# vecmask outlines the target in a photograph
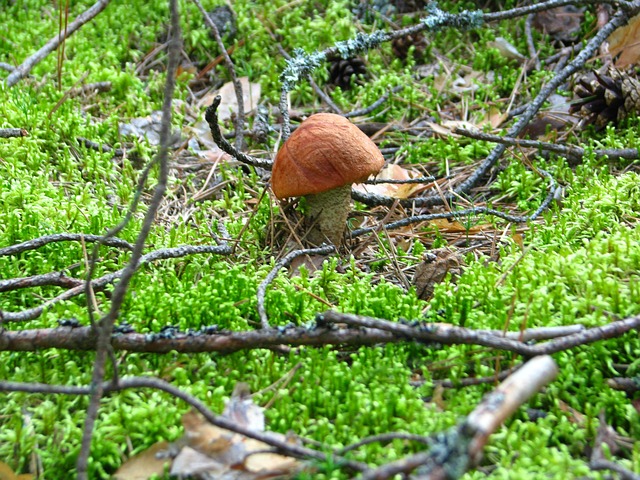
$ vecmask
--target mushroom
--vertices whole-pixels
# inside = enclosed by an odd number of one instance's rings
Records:
[[[306,225],[309,229],[306,238],[311,244],[319,245],[328,241],[338,247],[342,242],[347,218],[350,209],[351,185],[361,181],[380,171],[384,164],[382,153],[371,139],[347,119],[339,115],[327,113],[319,113],[310,116],[296,129],[278,152],[272,170],[271,184],[273,192],[278,199],[304,196],[306,200]]]

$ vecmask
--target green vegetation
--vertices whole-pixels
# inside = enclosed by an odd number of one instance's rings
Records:
[[[636,165],[617,164],[589,153],[581,164],[571,168],[564,158],[536,158],[535,166],[549,170],[566,189],[562,206],[556,205],[524,233],[525,250],[508,240],[497,245],[499,261],[492,261],[484,251],[466,253],[466,268],[454,284],[448,276],[428,303],[384,277],[385,255],[378,255],[366,268],[353,257],[329,258],[318,272],[291,277],[282,272],[267,293],[267,311],[273,326],[308,325],[330,304],[337,310],[395,320],[424,318],[473,328],[510,329],[580,323],[590,327],[640,313],[640,186]],[[165,61],[143,73],[136,69],[153,48],[165,41],[168,15],[166,1],[137,2],[114,0],[103,13],[67,41],[61,86],[56,81],[56,54],[34,67],[32,76],[10,89],[0,82],[1,128],[26,128],[29,136],[0,140],[0,248],[48,234],[65,232],[100,234],[120,221],[133,197],[141,168],[157,150],[146,141],[120,137],[117,125],[161,108]],[[117,354],[122,375],[155,375],[184,389],[220,412],[238,380],[249,383],[252,391],[263,390],[300,363],[292,384],[254,398],[261,406],[276,396],[266,415],[269,430],[291,431],[338,448],[370,435],[393,431],[427,434],[445,430],[469,413],[492,384],[445,390],[439,403],[432,401],[437,380],[491,375],[516,363],[517,357],[476,347],[400,344],[368,348],[300,348],[286,355],[263,349],[226,354]],[[263,183],[259,176],[225,164],[218,173],[227,184],[211,199],[193,203],[185,196],[202,177],[173,170],[166,201],[148,240],[148,250],[187,244],[209,244],[218,219],[223,221],[233,239],[243,233],[234,256],[199,255],[146,265],[134,278],[120,318],[141,333],[158,332],[168,324],[184,330],[214,325],[239,332],[259,327],[256,292],[280,252],[272,250],[268,232],[278,211],[267,196],[258,204]],[[555,355],[560,377],[527,405],[547,415],[531,421],[524,407],[491,438],[483,463],[491,473],[469,472],[464,479],[606,478],[590,470],[583,449],[594,441],[600,409],[617,432],[637,440],[618,462],[640,472],[640,416],[623,393],[609,389],[605,380],[618,374],[613,364],[628,364],[627,377],[640,375],[640,342],[637,332]],[[434,75],[415,80],[412,64],[394,58],[389,45],[365,55],[370,78],[349,90],[333,89],[332,98],[345,111],[369,105],[397,84],[405,87],[371,115],[375,122],[410,120],[422,115],[440,116],[441,108],[464,99],[477,114],[513,92],[520,69],[485,44],[499,35],[506,36],[524,53],[527,49],[516,23],[506,22],[468,34],[448,30],[432,42],[420,62],[434,63],[436,54],[446,57],[454,45],[471,42],[478,56],[462,49],[451,52],[449,62],[497,75],[497,87],[482,84],[473,97],[436,91]],[[262,85],[262,101],[275,105],[280,93],[278,76],[285,64],[274,39],[288,52],[300,47],[309,53],[349,38],[358,31],[351,2],[237,1],[233,2],[239,31],[233,56],[239,74]],[[2,392],[0,396],[0,458],[18,472],[27,472],[32,453],[41,459],[46,480],[67,477],[75,468],[87,399],[82,397]],[[94,437],[89,478],[108,478],[125,459],[160,440],[175,440],[183,434],[179,421],[187,406],[166,394],[153,391],[127,391],[104,398]],[[17,0],[0,8],[0,61],[19,64],[58,31],[58,10],[46,0]],[[0,380],[88,385],[94,354],[51,349],[37,352],[0,352]],[[449,166],[471,168],[490,151],[491,144],[463,139],[432,137],[410,145],[400,133],[389,142],[400,146],[409,164],[428,163],[432,173],[443,174]],[[82,279],[85,273],[82,246],[76,243],[56,243],[15,256],[0,256],[0,279],[63,271]],[[506,157],[490,193],[527,213],[536,209],[546,194],[546,182],[516,157]],[[219,54],[192,2],[181,4],[186,54],[202,68]],[[82,325],[90,323],[83,295],[51,307],[38,320],[3,325],[10,330],[56,327],[61,319],[77,318]],[[587,148],[640,148],[637,118],[623,127],[584,135]],[[0,311],[18,311],[34,307],[61,292],[58,287],[47,286],[0,293]],[[355,450],[354,459],[381,464],[418,450],[420,446],[396,440],[387,446],[374,443]],[[446,244],[446,237],[430,228],[397,253],[404,267],[416,264],[423,251]],[[123,268],[130,254],[114,248],[101,247],[95,277]],[[307,112],[322,108],[311,87],[304,82],[291,93],[292,106]],[[62,95],[79,82],[112,81],[111,91],[90,97]],[[78,145],[77,137],[129,149],[124,159]],[[518,101],[525,104],[549,76],[543,71],[528,78]],[[319,464],[314,478],[348,478],[335,464]],[[119,237],[134,242],[144,211],[143,206]],[[177,98],[188,103],[190,73],[179,77]],[[211,83],[221,84],[230,78],[222,64],[215,69]],[[90,0],[73,3],[70,19],[88,7]],[[108,292],[96,293],[100,310],[108,311]],[[473,2],[443,2],[442,9],[472,7]],[[180,129],[187,110],[177,106],[174,127]],[[313,78],[323,86],[328,72],[319,68]],[[362,27],[368,31],[387,27],[376,20]],[[142,198],[152,191],[157,173],[153,171]],[[412,379],[423,380],[419,387],[409,386]],[[498,236],[505,226],[496,220]]]

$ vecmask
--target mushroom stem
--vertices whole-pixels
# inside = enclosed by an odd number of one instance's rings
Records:
[[[305,196],[307,206],[306,223],[308,230],[306,238],[309,243],[317,246],[329,242],[337,246],[341,245],[345,231],[347,218],[350,210],[351,192],[351,183],[322,193]]]

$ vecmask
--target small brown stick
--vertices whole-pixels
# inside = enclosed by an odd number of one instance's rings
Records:
[[[460,128],[456,128],[453,132],[467,137],[511,146],[528,147],[535,148],[560,154],[569,157],[581,158],[585,152],[584,148],[575,146],[563,145],[533,140],[529,140],[495,135],[477,131]],[[637,149],[629,148],[627,149],[596,149],[594,152],[597,157],[607,156],[612,159],[626,159],[631,160],[639,158],[639,154]]]
[[[321,247],[315,248],[294,250],[280,259],[259,286],[257,292],[257,296],[258,310],[262,328],[267,329],[271,328],[269,324],[268,317],[266,312],[265,303],[266,290],[276,277],[279,271],[283,268],[287,267],[296,258],[303,255],[326,255],[335,251],[335,247],[332,245],[326,245]]]
[[[28,136],[28,133],[26,129],[22,128],[0,128],[0,138],[23,137]]]
[[[219,427],[265,443],[274,447],[279,453],[298,458],[308,458],[320,461],[328,461],[328,456],[322,452],[291,443],[269,432],[259,431],[242,426],[236,421],[214,413],[202,402],[195,397],[165,381],[154,377],[132,377],[119,380],[117,383],[109,382],[101,383],[101,389],[106,395],[130,389],[156,389],[166,392],[190,405],[201,413],[208,422]],[[84,387],[35,383],[9,382],[0,382],[0,392],[21,392],[71,395],[76,396],[92,394],[92,386]],[[353,471],[364,471],[368,469],[366,464],[344,458],[332,456],[333,461],[336,461]]]
[[[75,18],[66,28],[63,35],[59,34],[53,37],[42,47],[30,57],[12,71],[5,80],[7,86],[11,87],[27,75],[28,75],[32,68],[45,58],[50,53],[82,26],[91,20],[107,7],[111,0],[98,0],[96,3]]]
[[[244,103],[244,98],[242,85],[238,78],[234,64],[224,44],[219,31],[216,25],[209,16],[199,0],[192,0],[203,16],[205,22],[212,31],[217,44],[224,58],[227,69],[232,79],[237,101],[237,109],[235,121],[235,149],[240,152],[243,148],[243,133],[245,120]]]
[[[68,241],[75,241],[79,242],[83,240],[90,243],[97,242],[111,247],[122,248],[129,250],[133,250],[133,245],[126,241],[115,237],[105,239],[98,235],[61,233],[49,235],[30,240],[14,245],[8,247],[0,248],[0,256],[16,255],[30,250],[34,250],[50,243]]]

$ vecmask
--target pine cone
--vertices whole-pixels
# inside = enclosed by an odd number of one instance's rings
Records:
[[[363,76],[367,74],[365,63],[362,59],[358,57],[347,59],[338,58],[330,60],[329,69],[329,83],[339,86],[344,90],[351,88],[351,80],[352,76]]]
[[[610,67],[606,73],[593,72],[595,79],[584,77],[580,78],[574,92],[580,99],[574,102],[569,109],[570,113],[579,113],[584,119],[584,124],[593,124],[600,130],[610,123],[615,125],[632,114],[640,112],[640,82],[629,74]]]
[[[422,57],[425,51],[426,43],[423,33],[419,32],[415,34],[397,38],[392,41],[392,49],[394,54],[400,59],[405,60],[407,57],[411,46],[415,46],[413,54],[415,59]]]

